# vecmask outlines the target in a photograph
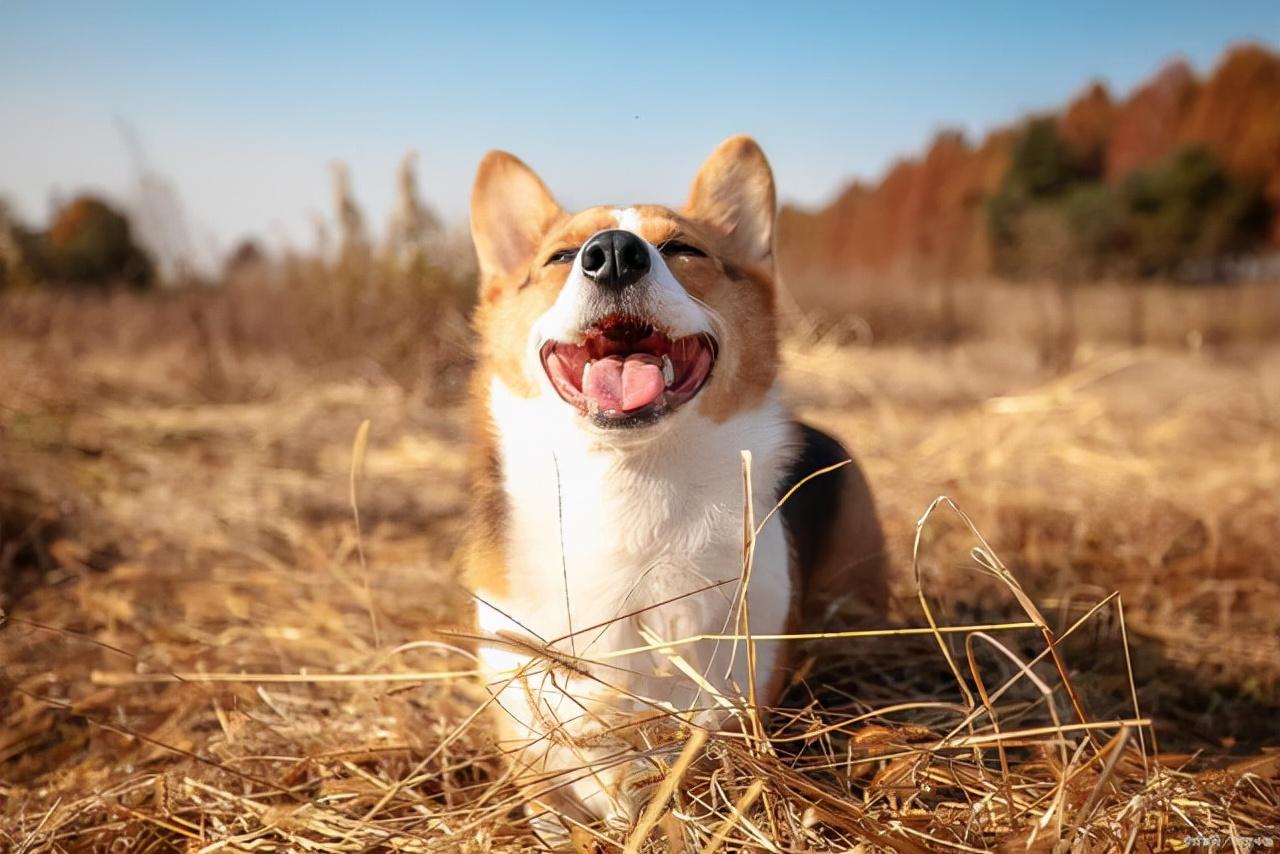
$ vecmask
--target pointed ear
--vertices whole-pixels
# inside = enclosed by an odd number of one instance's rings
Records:
[[[694,180],[685,210],[687,215],[714,228],[729,238],[732,249],[740,258],[755,263],[771,260],[776,201],[772,171],[759,145],[750,137],[741,135],[724,140],[703,164]]]
[[[482,282],[509,277],[521,271],[531,260],[543,236],[562,211],[540,178],[517,157],[502,151],[490,151],[481,161],[474,184],[471,202],[471,230],[480,266]]]

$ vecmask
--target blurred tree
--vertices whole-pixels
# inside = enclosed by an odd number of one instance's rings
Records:
[[[39,272],[52,281],[75,285],[105,285],[121,283],[134,287],[148,287],[154,283],[154,268],[151,258],[134,240],[130,223],[127,217],[100,199],[90,195],[81,195],[59,210],[43,238]]]
[[[1190,66],[1184,61],[1176,60],[1163,67],[1156,76],[1138,88],[1117,111],[1105,157],[1106,180],[1112,184],[1118,184],[1134,171],[1152,166],[1171,154],[1178,146],[1179,134],[1201,91]]]
[[[1058,133],[1056,120],[1047,116],[1030,120],[1016,142],[1002,192],[1008,192],[1030,199],[1054,197],[1065,191],[1077,176],[1071,151]]]
[[[993,270],[1000,275],[1015,277],[1020,276],[1022,265],[1018,255],[1022,243],[1019,222],[1027,202],[1005,187],[987,199],[987,230],[992,249]]]
[[[998,189],[987,201],[987,222],[996,273],[1016,278],[1037,277],[1058,277],[1069,258],[1070,241],[1055,210],[1057,202],[1079,181],[1088,174],[1058,133],[1057,123],[1052,117],[1039,117],[1027,122],[1014,142],[1008,168]]]
[[[1064,271],[1071,279],[1094,279],[1105,275],[1127,272],[1127,251],[1131,242],[1128,225],[1128,218],[1123,199],[1115,190],[1099,182],[1087,182],[1076,186],[1064,197],[1062,210],[1070,237],[1071,249],[1068,269]]]
[[[1214,153],[1202,145],[1183,148],[1153,168],[1132,173],[1118,188],[1102,183],[1103,169],[1097,148],[1077,147],[1075,152],[1063,141],[1052,118],[1029,121],[1015,143],[1006,176],[987,203],[987,222],[995,272],[1014,278],[1048,278],[1072,282],[1105,275],[1171,276],[1177,278],[1218,279],[1223,260],[1263,248],[1273,214],[1261,181],[1233,175]]]
[[[1232,174],[1252,177],[1270,186],[1270,202],[1280,208],[1280,54],[1260,44],[1246,44],[1234,46],[1224,57],[1205,84],[1202,93],[1187,116],[1185,130],[1180,139],[1183,144],[1202,145],[1215,153]],[[1280,222],[1276,222],[1277,238],[1280,238]]]
[[[34,283],[35,277],[33,266],[37,258],[38,240],[36,235],[18,222],[4,202],[0,199],[0,289],[24,287]]]
[[[1141,275],[1174,275],[1191,262],[1212,264],[1228,257],[1256,249],[1266,238],[1271,212],[1260,183],[1234,178],[1215,155],[1202,146],[1182,149],[1158,168],[1134,173],[1123,185],[1122,193],[1132,235],[1134,260]]]
[[[1058,132],[1076,169],[1091,178],[1100,178],[1104,172],[1107,148],[1117,111],[1110,94],[1103,84],[1095,81],[1068,106],[1058,123]]]

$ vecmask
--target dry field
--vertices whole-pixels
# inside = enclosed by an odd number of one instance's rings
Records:
[[[0,694],[0,851],[538,851],[489,731],[484,686],[444,631],[462,628],[468,596],[455,580],[455,554],[465,522],[464,415],[456,400],[467,333],[447,311],[432,349],[374,327],[355,339],[316,333],[275,348],[212,296],[0,304]],[[648,752],[668,780],[638,829],[581,831],[580,850],[731,851],[1164,850],[1217,835],[1227,851],[1280,835],[1280,345],[1076,345],[1065,367],[1032,338],[981,336],[944,347],[848,343],[850,335],[801,331],[788,338],[786,383],[801,414],[847,440],[869,473],[891,541],[897,602],[866,632],[810,644],[820,655],[759,736],[713,736],[697,757],[658,745]]]

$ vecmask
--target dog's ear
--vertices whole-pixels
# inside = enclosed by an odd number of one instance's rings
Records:
[[[526,270],[542,238],[554,221],[563,213],[542,180],[523,162],[505,151],[490,151],[481,161],[474,184],[471,201],[471,231],[477,254],[483,284],[508,279]]]
[[[726,237],[734,254],[740,259],[752,263],[768,262],[772,257],[774,224],[776,213],[775,187],[771,169],[760,146],[750,137],[740,134],[721,143],[703,164],[694,180],[685,211],[692,218],[708,225]]]

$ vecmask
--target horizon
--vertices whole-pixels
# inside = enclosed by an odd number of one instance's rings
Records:
[[[1175,59],[1206,75],[1231,45],[1254,41],[1275,50],[1280,33],[1280,5],[1230,2],[1206,9],[1080,4],[1068,11],[990,4],[977,14],[950,8],[853,10],[807,6],[803,13],[714,12],[661,7],[640,18],[617,8],[495,9],[485,20],[456,11],[390,5],[358,13],[335,6],[276,5],[264,14],[245,3],[206,9],[137,2],[106,9],[85,4],[10,3],[0,13],[0,72],[10,84],[0,91],[0,194],[26,223],[45,223],[52,199],[89,190],[130,207],[140,176],[125,136],[136,131],[144,168],[172,183],[198,264],[214,263],[243,239],[309,246],[316,214],[332,222],[330,162],[346,161],[371,233],[380,235],[392,208],[397,164],[405,151],[417,150],[420,194],[452,225],[463,225],[474,167],[485,150],[503,147],[531,164],[567,208],[622,202],[679,203],[698,165],[721,139],[742,131],[756,136],[771,159],[783,202],[816,208],[854,181],[875,181],[898,160],[921,152],[941,129],[958,129],[971,141],[1029,114],[1058,108],[1095,81],[1119,99]],[[591,56],[600,34],[632,31],[642,44],[639,58]]]

